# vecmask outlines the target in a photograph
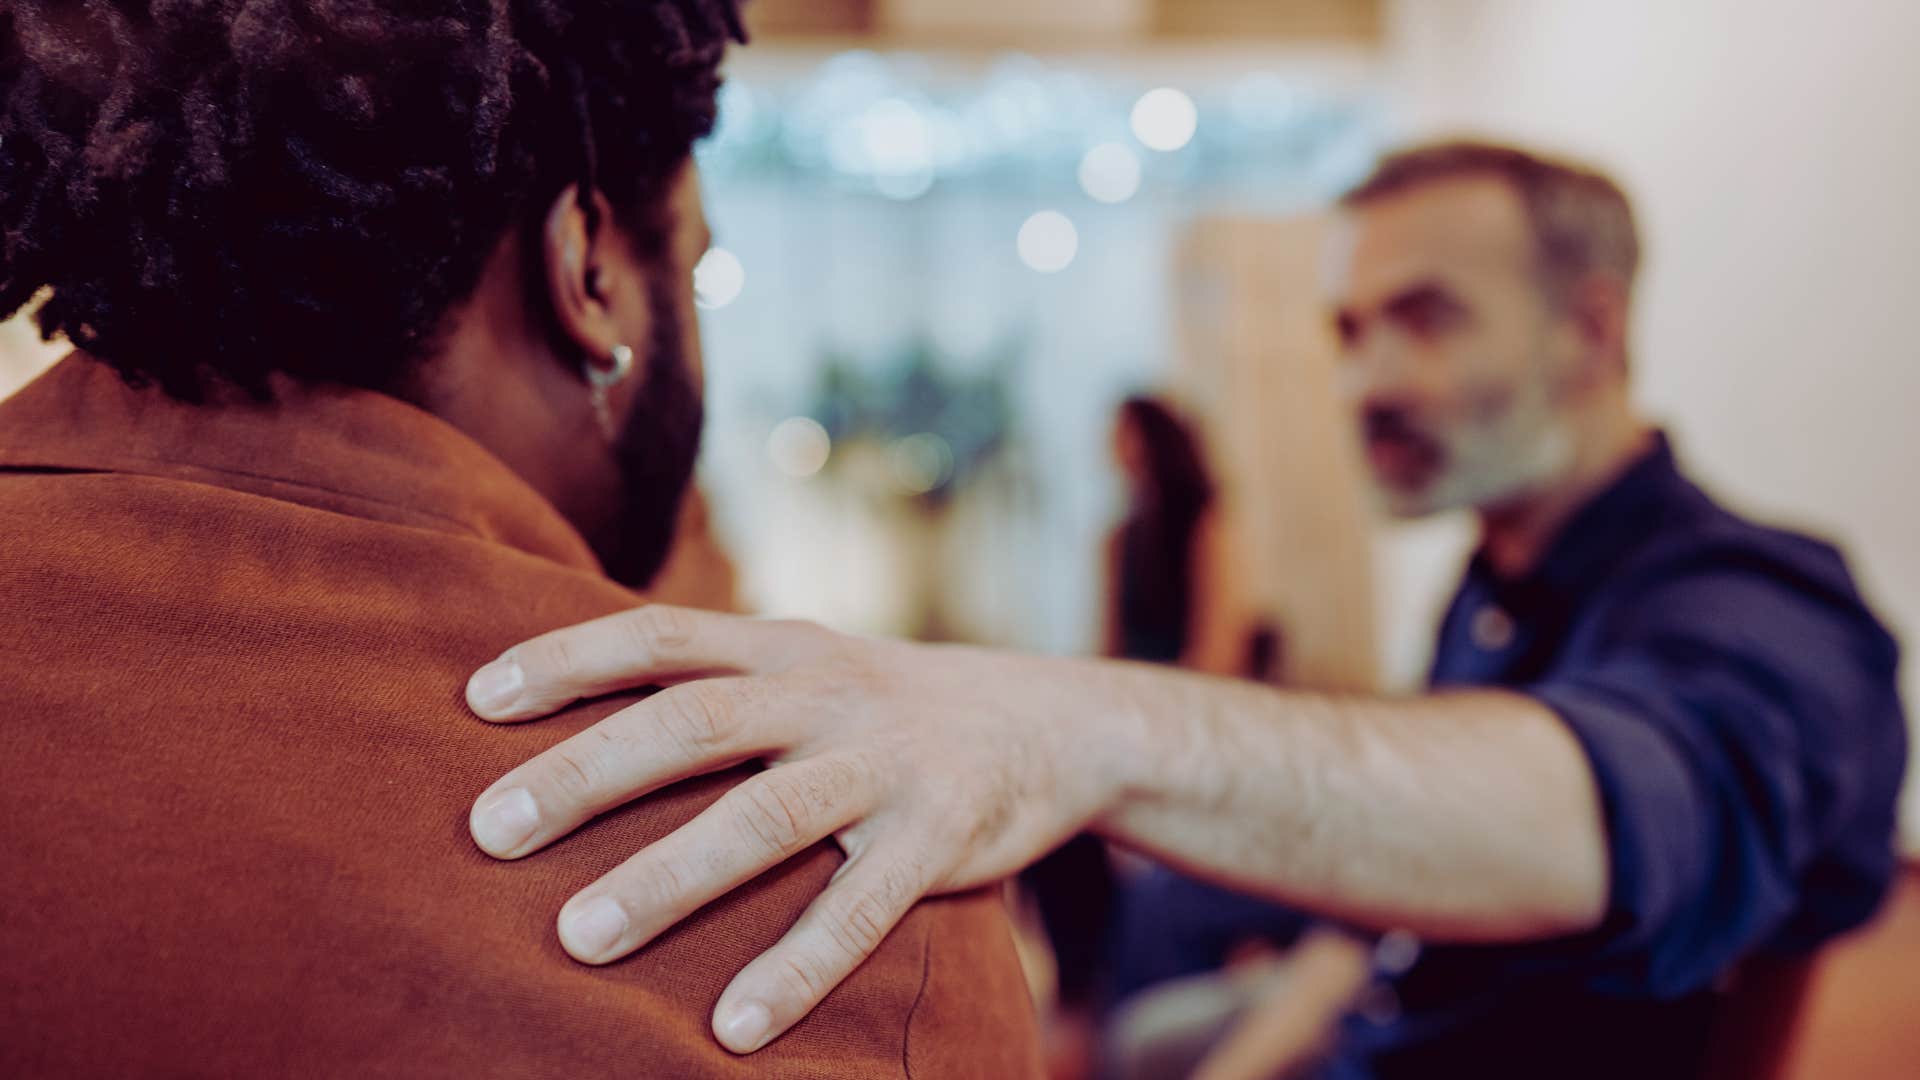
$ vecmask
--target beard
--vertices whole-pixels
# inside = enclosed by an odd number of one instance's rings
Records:
[[[1524,496],[1560,476],[1572,462],[1575,440],[1544,381],[1527,387],[1492,416],[1484,412],[1450,423],[1390,407],[1367,410],[1361,421],[1375,473],[1376,489],[1390,515],[1407,520],[1458,509],[1484,509]]]
[[[685,351],[686,331],[679,309],[664,288],[656,287],[650,297],[652,332],[642,364],[642,380],[629,413],[611,447],[620,478],[620,501],[605,532],[592,545],[609,577],[632,590],[645,589],[664,565],[673,545],[681,503],[690,484],[699,451],[703,421],[703,400]]]

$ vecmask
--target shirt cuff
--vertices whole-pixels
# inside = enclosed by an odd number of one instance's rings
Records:
[[[1572,732],[1588,759],[1600,799],[1607,842],[1609,879],[1607,914],[1591,942],[1617,972],[1620,992],[1678,995],[1697,989],[1715,973],[1697,971],[1661,944],[1693,898],[1699,876],[1691,871],[1705,861],[1702,798],[1682,753],[1651,715],[1647,705],[1614,688],[1576,683],[1558,683],[1529,689],[1527,693],[1553,711]]]

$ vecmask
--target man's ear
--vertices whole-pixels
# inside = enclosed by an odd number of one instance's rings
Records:
[[[577,187],[570,184],[556,196],[547,214],[541,237],[541,250],[550,305],[560,332],[594,363],[602,363],[622,341],[614,301],[622,284],[614,278],[625,270],[625,264],[613,256],[614,239],[609,203],[595,190],[584,206]]]
[[[1611,274],[1592,274],[1574,284],[1565,300],[1565,312],[1580,353],[1580,377],[1582,381],[1597,382],[1627,375],[1629,323],[1629,290],[1624,282]]]

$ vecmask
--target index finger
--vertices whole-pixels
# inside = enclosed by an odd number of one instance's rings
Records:
[[[812,624],[770,621],[665,605],[647,605],[547,633],[514,646],[469,678],[467,703],[480,718],[496,722],[520,721],[545,715],[575,700],[637,687],[723,673],[754,674],[783,670],[818,643],[823,632]]]

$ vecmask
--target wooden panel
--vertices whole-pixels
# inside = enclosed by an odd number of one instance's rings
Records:
[[[866,36],[875,30],[877,0],[751,0],[745,6],[747,23],[752,36],[757,40],[784,37],[819,37]]]
[[[1154,28],[1157,37],[1259,37],[1304,40],[1330,40],[1371,43],[1381,40],[1384,23],[1380,0],[1157,0]]]
[[[1281,629],[1287,683],[1329,689],[1372,689],[1377,682],[1372,593],[1371,516],[1366,504],[1363,467],[1347,410],[1336,394],[1333,345],[1320,298],[1319,267],[1324,220],[1203,219],[1189,228],[1178,266],[1182,395],[1205,421],[1213,460],[1222,476],[1226,515],[1245,596]]]
[[[880,0],[878,21],[881,31],[913,40],[949,39],[1016,43],[1037,37],[1047,40],[1114,41],[1141,37],[1150,27],[1154,14],[1152,0],[1050,0],[1041,4],[1028,0],[969,0],[964,4],[946,0]]]
[[[882,45],[894,43],[916,47],[1010,47],[1043,44],[1096,44],[1203,39],[1377,43],[1382,36],[1381,0],[1064,0],[1038,4],[1027,0],[979,0],[970,4],[947,0],[750,0],[746,7],[748,25],[757,41],[828,38]]]

